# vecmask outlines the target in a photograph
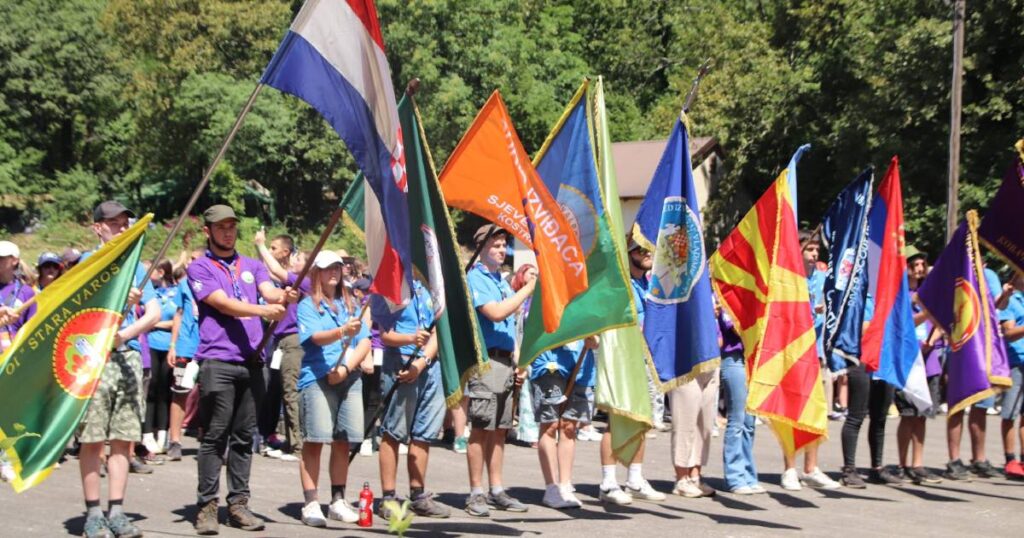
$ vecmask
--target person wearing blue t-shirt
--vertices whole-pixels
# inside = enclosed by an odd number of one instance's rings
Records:
[[[173,268],[170,260],[164,259],[159,262],[151,274],[151,279],[160,308],[160,320],[147,335],[151,358],[150,381],[147,389],[145,417],[143,425],[143,443],[149,454],[162,454],[165,450],[169,420],[169,412],[171,396],[171,367],[168,363],[167,357],[172,341],[173,318],[177,310],[179,287],[173,276]]]
[[[1004,471],[1007,478],[1016,479],[1024,479],[1024,466],[1020,463],[1024,458],[1024,420],[1020,421],[1016,433],[1014,427],[1020,418],[1024,396],[1024,335],[1024,273],[1017,273],[1010,285],[1004,288],[1001,303],[1005,303],[1005,308],[999,310],[998,315],[1006,346],[1012,386],[1003,396],[1001,431],[1003,437],[1006,462]],[[1017,440],[1020,441],[1021,459],[1016,458]]]
[[[171,400],[169,416],[167,458],[171,461],[180,461],[182,457],[181,436],[182,428],[187,412],[189,394],[198,389],[194,379],[198,368],[188,366],[193,359],[199,343],[198,307],[186,278],[180,278],[178,285],[178,291],[174,298],[176,310],[172,322],[170,345],[167,355],[167,364],[172,370]],[[203,255],[203,250],[198,249],[191,252],[190,259],[194,261]],[[197,404],[197,400],[193,399],[193,409]]]
[[[526,506],[509,495],[503,486],[503,454],[507,432],[513,425],[513,398],[517,377],[515,353],[515,315],[523,303],[532,295],[536,285],[536,277],[529,278],[524,286],[514,293],[508,283],[503,279],[500,271],[507,254],[507,232],[492,224],[480,227],[474,235],[474,240],[480,250],[480,261],[467,273],[467,281],[487,349],[490,368],[487,372],[473,376],[467,383],[468,419],[472,425],[467,453],[471,491],[465,509],[471,516],[488,517],[492,508],[515,512],[526,512]],[[485,461],[487,465],[490,493],[485,495],[482,484]]]

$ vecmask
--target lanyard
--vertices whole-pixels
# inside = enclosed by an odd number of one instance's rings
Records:
[[[20,279],[19,280],[16,275],[13,282],[14,286],[13,291],[5,298],[3,300],[4,305],[13,308],[18,299],[23,284]]]
[[[216,266],[226,273],[231,282],[235,299],[245,302],[240,284],[240,269],[241,263],[237,253],[233,258],[230,264],[213,255],[208,249],[205,255],[214,262]]]

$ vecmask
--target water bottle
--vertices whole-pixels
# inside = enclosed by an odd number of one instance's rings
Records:
[[[363,488],[359,495],[358,526],[363,527],[371,527],[373,523],[373,505],[374,499],[372,491],[368,482],[364,482]]]

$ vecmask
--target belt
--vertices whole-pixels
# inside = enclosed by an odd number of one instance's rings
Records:
[[[493,357],[500,358],[511,359],[513,356],[513,352],[496,348],[488,348],[487,352],[489,357]]]

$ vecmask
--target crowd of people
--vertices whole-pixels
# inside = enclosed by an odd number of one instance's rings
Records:
[[[625,483],[619,484],[610,431],[594,427],[595,352],[601,345],[599,334],[548,351],[520,369],[518,346],[537,280],[537,269],[526,263],[510,274],[508,234],[491,224],[480,228],[473,238],[479,256],[466,275],[491,367],[467,380],[461,405],[446,409],[430,291],[414,280],[411,301],[396,311],[382,297],[368,293],[371,281],[362,264],[342,250],[318,252],[305,279],[297,278],[307,259],[287,234],[268,239],[262,230],[252,237],[259,259],[238,254],[238,219],[231,206],[213,205],[202,213],[205,246],[184,251],[174,260],[160,260],[146,280],[147,267],[139,264],[128,300],[131,308],[115,338],[115,345],[69,451],[78,457],[86,512],[85,537],[131,537],[143,535],[123,511],[128,472],[153,473],[153,466],[182,459],[182,435],[198,436],[196,533],[218,534],[221,468],[226,468],[228,524],[248,531],[263,530],[263,521],[249,509],[252,455],[297,462],[303,499],[302,524],[324,527],[329,519],[355,524],[358,518],[346,489],[350,454],[378,455],[381,497],[376,513],[388,518],[387,500],[404,498],[396,488],[400,456],[406,455],[411,510],[420,517],[448,518],[452,510],[426,488],[430,448],[447,444],[467,458],[469,486],[464,509],[471,516],[488,517],[492,511],[526,512],[529,508],[503,486],[504,451],[510,437],[535,448],[545,489],[542,504],[557,509],[580,508],[572,477],[576,440],[600,441],[600,501],[616,505],[667,499],[643,477],[644,444],[629,463]],[[840,444],[844,461],[837,482],[818,467],[819,444],[805,449],[801,467],[794,456],[783,455],[781,486],[788,490],[932,483],[970,477],[1024,479],[1018,451],[1024,449],[1024,426],[1020,422],[1024,352],[1024,275],[1016,274],[1004,284],[994,270],[985,269],[1012,367],[1013,387],[999,397],[977,402],[947,419],[948,462],[940,476],[924,467],[923,447],[928,420],[943,412],[944,364],[948,349],[944,336],[915,304],[915,318],[934,406],[922,412],[899,391],[872,376],[858,360],[822,356],[821,365],[834,420],[843,420]],[[728,314],[717,308],[721,364],[664,393],[648,378],[655,430],[669,432],[676,481],[671,494],[693,499],[717,494],[702,477],[711,455],[710,440],[722,431],[725,486],[734,495],[764,494],[752,452],[757,419],[746,412],[747,383],[743,345]],[[17,245],[0,240],[0,352],[35,310],[18,308],[90,253],[42,253],[33,269],[22,262]],[[824,320],[823,275],[818,237],[804,231],[801,240],[819,345]],[[101,245],[126,230],[136,214],[117,201],[106,201],[94,208],[92,229]],[[652,256],[631,240],[627,248],[633,295],[641,325]],[[985,446],[986,417],[999,412],[1005,462],[1002,472],[990,463]],[[908,246],[907,269],[911,289],[917,289],[928,274],[928,255]],[[886,420],[897,414],[898,462],[883,462]],[[857,439],[866,418],[871,463],[864,477],[857,468]],[[320,465],[327,444],[330,499],[325,513],[320,498]],[[959,452],[966,419],[972,453],[966,462]],[[101,476],[109,480],[107,512],[100,506]],[[264,333],[272,323],[271,343],[263,353]]]

